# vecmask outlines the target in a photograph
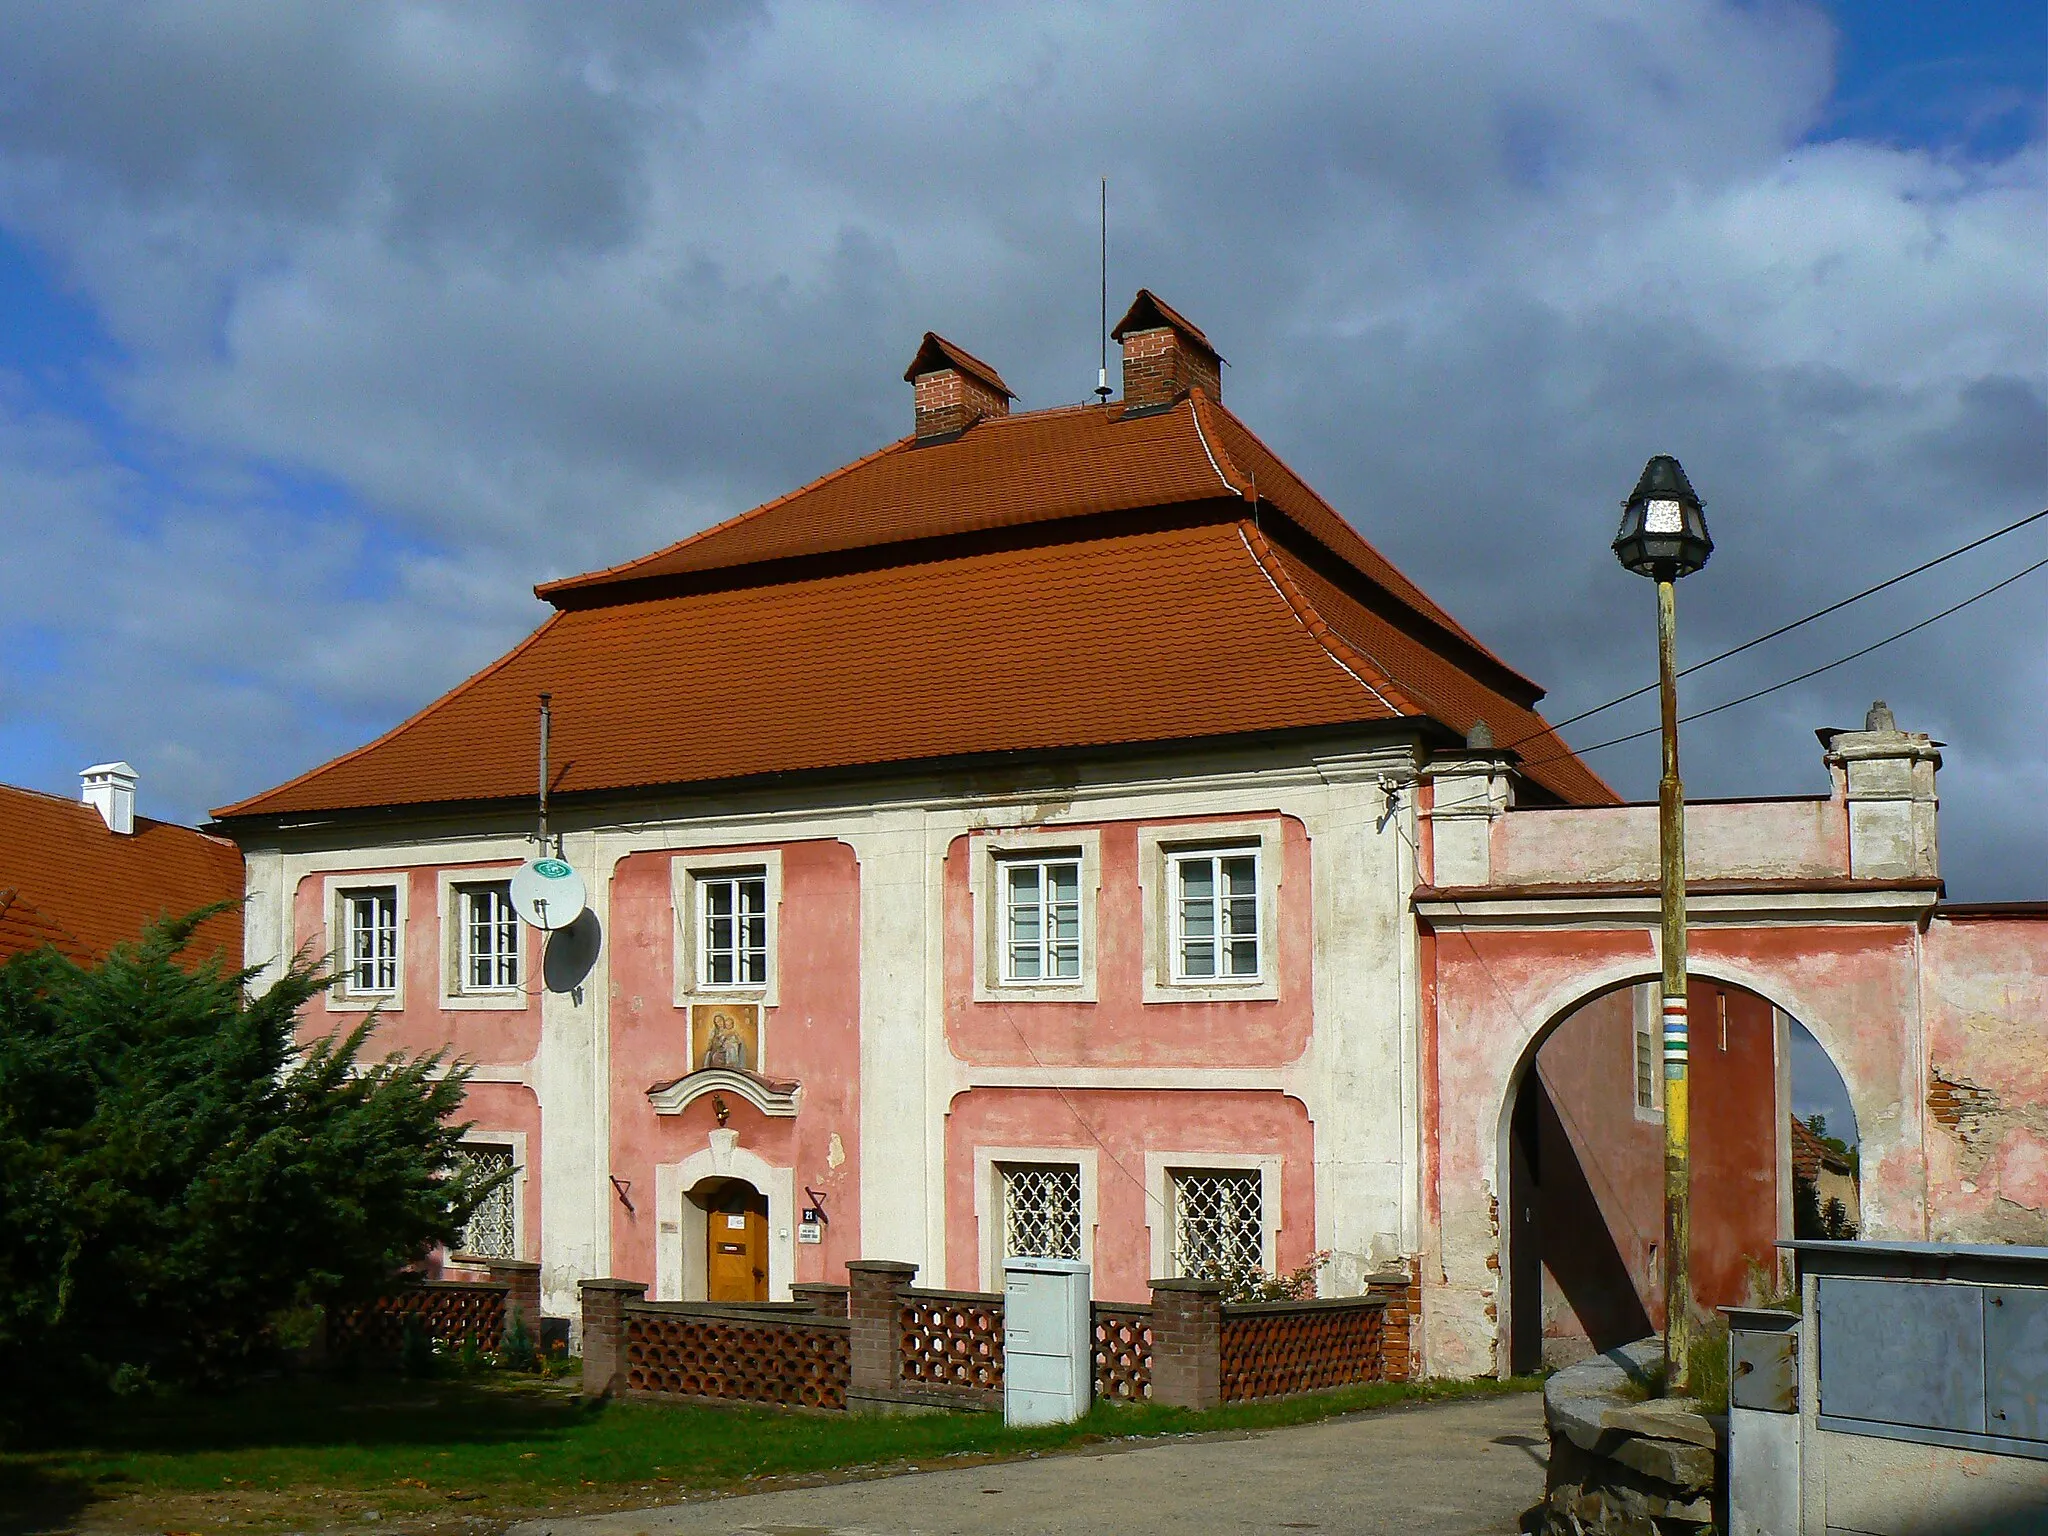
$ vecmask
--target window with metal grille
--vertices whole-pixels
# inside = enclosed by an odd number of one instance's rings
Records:
[[[1072,858],[1049,860],[1005,860],[1001,862],[1004,946],[1003,979],[1008,982],[1081,980],[1080,861]]]
[[[346,989],[354,995],[389,995],[397,992],[399,975],[399,944],[398,899],[395,886],[345,891],[341,897],[345,924]]]
[[[764,871],[698,878],[697,884],[702,917],[702,946],[698,983],[705,988],[743,988],[766,987],[768,974],[767,883]]]
[[[1080,1259],[1082,1252],[1082,1187],[1079,1167],[1062,1164],[1006,1165],[999,1169],[1002,1181],[1005,1256]]]
[[[1263,1219],[1261,1174],[1255,1170],[1202,1170],[1172,1172],[1174,1257],[1176,1271],[1186,1278],[1219,1279],[1263,1268]]]
[[[521,984],[520,949],[521,923],[511,902],[509,881],[457,887],[457,897],[460,931],[460,953],[458,963],[458,991],[480,992],[517,990]]]
[[[487,1258],[517,1259],[516,1177],[507,1177],[488,1194],[464,1226],[459,1251]],[[456,1149],[455,1158],[457,1169],[480,1181],[513,1169],[513,1149],[507,1146],[467,1142]]]
[[[1257,980],[1261,973],[1259,854],[1249,850],[1237,853],[1181,853],[1170,856],[1174,895],[1173,934],[1173,963],[1175,980]]]

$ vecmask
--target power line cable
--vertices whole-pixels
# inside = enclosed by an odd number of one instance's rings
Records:
[[[1676,676],[1681,678],[1742,653],[1834,613],[2047,517],[2048,509],[2043,509],[1834,603],[1680,670]],[[1659,685],[1654,682],[1549,725],[1552,733],[1655,691]],[[1509,750],[1548,733],[1539,731],[1504,745]]]
[[[1801,674],[1705,709],[1679,717],[1681,724],[1704,718],[1772,694],[1856,660],[1898,640],[1908,637],[2048,566],[2048,558],[2044,558],[1962,601],[1887,637]],[[1662,726],[1654,726],[1569,752],[1522,763],[1523,770],[1658,734]]]

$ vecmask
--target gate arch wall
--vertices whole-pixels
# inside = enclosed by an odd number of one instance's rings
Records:
[[[1616,987],[1657,976],[1656,904],[1639,898],[1626,913],[1611,911],[1612,898],[1555,894],[1531,911],[1529,901],[1423,900],[1427,1028],[1433,1023],[1434,1166],[1427,1171],[1431,1251],[1425,1258],[1425,1341],[1432,1373],[1473,1376],[1505,1369],[1509,1357],[1508,1237],[1499,1202],[1507,1195],[1508,1139],[1516,1095],[1545,1035],[1580,1003]],[[1803,1022],[1832,1056],[1851,1097],[1863,1146],[1864,1219],[1868,1235],[1917,1240],[1927,1235],[1928,1170],[1922,1093],[1926,1064],[1919,1014],[1921,917],[1933,905],[1933,892],[1902,893],[1910,910],[1858,914],[1826,909],[1749,914],[1722,897],[1694,897],[1688,972],[1758,993]]]

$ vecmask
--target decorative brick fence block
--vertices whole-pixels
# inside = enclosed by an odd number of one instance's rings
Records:
[[[845,1320],[796,1313],[747,1317],[734,1310],[679,1303],[628,1302],[624,1308],[624,1391],[677,1399],[739,1401],[818,1409],[844,1409],[850,1377],[849,1325]]]
[[[402,1346],[408,1319],[415,1319],[427,1338],[450,1348],[472,1341],[482,1351],[498,1348],[506,1320],[507,1286],[495,1282],[412,1282],[359,1307],[330,1309],[327,1321],[328,1348],[333,1352],[396,1356]]]
[[[1342,1299],[1223,1307],[1220,1342],[1220,1393],[1223,1402],[1280,1396],[1387,1379],[1382,1347],[1384,1302],[1375,1298]]]
[[[1093,1309],[1094,1394],[1099,1401],[1137,1402],[1151,1397],[1154,1341],[1151,1306],[1096,1303]]]
[[[984,1396],[1002,1394],[1004,1357],[1004,1297],[999,1293],[959,1292],[912,1290],[904,1292],[900,1312],[901,1377],[906,1385],[927,1390],[948,1389]]]

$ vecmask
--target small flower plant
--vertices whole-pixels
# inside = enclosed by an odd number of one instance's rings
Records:
[[[1332,1250],[1319,1250],[1291,1271],[1270,1273],[1255,1265],[1222,1266],[1202,1277],[1222,1281],[1224,1288],[1222,1299],[1229,1304],[1313,1300],[1317,1294],[1320,1273],[1331,1263]]]

